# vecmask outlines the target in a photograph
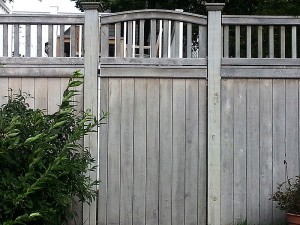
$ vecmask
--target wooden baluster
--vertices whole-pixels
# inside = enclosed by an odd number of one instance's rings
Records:
[[[235,56],[236,58],[240,58],[240,27],[238,24],[235,28]]]
[[[280,44],[281,48],[281,58],[285,58],[285,28],[286,27],[282,26],[280,28],[281,46]]]
[[[39,24],[37,26],[37,57],[42,57],[43,53],[42,51],[43,47],[42,46],[42,26],[43,25]]]
[[[274,58],[274,26],[269,26],[269,56],[270,58]]]
[[[229,27],[230,26],[226,25],[224,27],[224,45],[223,49],[224,53],[223,53],[225,58],[229,58]]]
[[[263,58],[263,43],[262,39],[263,41],[262,34],[262,26],[258,26],[258,58]]]
[[[64,25],[60,25],[60,38],[59,42],[60,50],[60,57],[64,57],[65,56],[64,51],[65,50],[64,47],[64,41],[65,37],[64,32]]]
[[[145,20],[140,20],[139,27],[139,58],[143,58],[144,56],[144,34],[145,36],[144,32],[144,28]]]
[[[15,24],[14,27],[14,55],[12,56],[16,57],[19,57],[19,26],[20,26],[19,24]]]
[[[30,57],[31,55],[31,26],[32,25],[28,24],[26,26],[26,44],[25,55],[26,57]]]
[[[251,32],[252,34],[251,26],[247,26],[247,58],[251,58],[252,56],[251,52],[252,50],[251,45],[252,39]]]
[[[292,58],[297,58],[297,28],[296,26],[292,26],[292,46],[291,44],[292,52]]]

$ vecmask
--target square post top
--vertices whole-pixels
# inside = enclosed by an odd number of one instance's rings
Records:
[[[99,2],[82,2],[80,3],[82,7],[85,10],[83,11],[90,10],[98,10],[96,11],[100,12],[102,8],[102,4]]]
[[[206,6],[206,10],[209,11],[222,11],[225,5],[225,3],[206,3],[205,6]]]

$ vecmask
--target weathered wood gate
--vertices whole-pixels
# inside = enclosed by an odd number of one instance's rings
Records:
[[[206,102],[206,54],[205,39],[202,40],[204,53],[203,58],[191,58],[196,52],[192,52],[192,44],[197,42],[198,35],[206,38],[206,18],[201,16],[184,14],[173,12],[148,10],[139,12],[121,13],[113,16],[101,17],[101,48],[100,71],[100,109],[109,112],[108,123],[100,128],[99,147],[100,168],[99,207],[99,224],[206,224],[206,156],[206,140],[207,132],[206,113],[207,109]],[[185,53],[180,45],[184,36],[189,40],[185,44]],[[109,47],[111,52],[116,56],[109,58]],[[114,45],[109,45],[110,39],[115,40]]]
[[[168,224],[195,224],[228,225],[247,220],[249,224],[275,224],[284,220],[284,216],[269,199],[277,184],[286,180],[286,171],[290,177],[300,173],[299,145],[300,129],[299,93],[300,43],[299,29],[300,19],[295,17],[221,16],[222,4],[208,4],[208,17],[179,12],[156,10],[145,10],[106,15],[100,17],[96,8],[86,9],[85,22],[82,16],[36,16],[32,17],[15,15],[0,16],[3,41],[0,62],[0,103],[5,103],[8,87],[30,93],[36,99],[29,99],[31,107],[45,109],[50,113],[56,110],[64,87],[71,72],[76,69],[84,69],[85,75],[84,97],[79,98],[79,108],[91,109],[95,115],[102,111],[109,111],[108,123],[100,127],[99,133],[94,133],[85,139],[85,144],[99,161],[99,173],[90,175],[95,179],[100,179],[99,196],[96,202],[79,209],[78,224],[133,224],[161,225]],[[26,30],[25,58],[11,55],[11,51],[21,53],[19,29],[25,26]],[[56,57],[64,55],[64,32],[70,24],[70,58]],[[48,27],[49,56],[41,58],[43,50],[43,30]],[[82,30],[83,24],[85,32],[84,43],[84,53],[77,45],[77,30]],[[37,33],[36,38],[37,50],[31,50],[32,26],[36,26]],[[9,34],[13,30],[13,44],[9,43]],[[55,35],[60,29],[60,39]],[[55,53],[55,43],[60,46]]]

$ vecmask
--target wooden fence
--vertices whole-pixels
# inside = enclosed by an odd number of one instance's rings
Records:
[[[35,16],[33,21],[26,16],[0,16],[4,37],[0,71],[1,103],[5,102],[8,87],[27,92],[36,97],[29,100],[32,107],[45,109],[51,114],[59,102],[68,77],[76,69],[85,70],[85,85],[79,107],[91,108],[96,116],[101,110],[110,112],[107,123],[100,128],[98,134],[84,140],[95,158],[99,159],[99,172],[90,176],[100,179],[98,202],[89,206],[85,205],[80,211],[79,224],[148,224],[201,224],[221,225],[234,224],[246,220],[250,224],[274,224],[284,221],[284,214],[276,209],[276,204],[268,199],[278,184],[300,172],[299,163],[299,89],[299,19],[294,17],[221,16],[222,4],[208,4],[208,17],[181,12],[158,10],[133,11],[99,16],[96,8],[86,10],[85,19],[81,16],[62,17],[58,16]],[[13,30],[13,41],[9,43],[9,29],[26,27],[28,44],[37,48],[38,55],[30,54],[36,51],[26,47],[25,57],[19,57],[21,42],[17,30]],[[43,42],[40,26],[46,27],[45,36],[50,47],[48,57],[43,57]],[[65,45],[66,39],[62,36],[67,35],[70,24],[71,45]],[[66,55],[62,47],[69,46],[70,55]],[[13,46],[14,58],[9,55],[9,46]],[[84,43],[79,44],[79,36],[83,37]],[[37,33],[32,35],[36,29],[31,26],[37,26]]]

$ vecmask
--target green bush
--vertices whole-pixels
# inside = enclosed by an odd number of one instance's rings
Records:
[[[71,208],[76,195],[81,201],[92,202],[96,196],[95,186],[97,182],[90,179],[87,174],[96,169],[93,165],[94,161],[88,150],[81,147],[82,138],[100,124],[100,122],[105,116],[98,121],[88,112],[77,113],[75,109],[75,102],[71,99],[79,93],[73,88],[82,84],[82,75],[76,71],[63,94],[63,99],[58,111],[51,115],[47,115],[41,110],[32,110],[25,101],[26,97],[20,94],[8,96],[8,103],[0,107],[0,214],[0,225],[24,224],[29,225],[61,225],[70,219],[74,219],[76,214]]]

